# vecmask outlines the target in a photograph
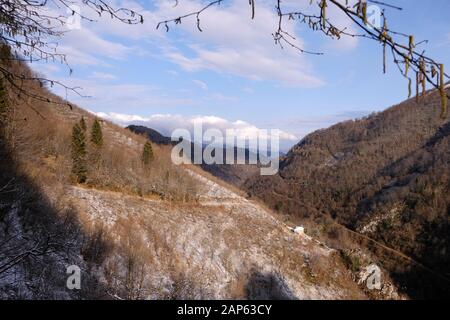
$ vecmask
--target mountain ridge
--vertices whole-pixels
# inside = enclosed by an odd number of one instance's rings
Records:
[[[310,134],[292,148],[280,164],[280,173],[272,177],[253,177],[245,182],[243,189],[251,195],[261,199],[270,207],[282,213],[305,220],[318,220],[320,225],[330,218],[354,231],[363,232],[375,240],[409,255],[449,279],[448,260],[450,223],[449,178],[450,141],[448,133],[449,122],[440,118],[440,95],[435,91],[431,91],[417,103],[412,99],[379,113],[357,120],[347,121]],[[410,284],[410,295],[420,297],[433,291],[432,285]],[[438,296],[449,292],[450,284],[431,281],[443,290]],[[414,280],[418,275],[404,276],[399,272],[398,278]],[[274,192],[266,192],[269,184]],[[420,285],[424,287],[421,293]]]

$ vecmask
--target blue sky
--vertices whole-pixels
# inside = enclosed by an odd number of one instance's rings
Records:
[[[407,94],[407,84],[393,65],[389,64],[387,75],[382,74],[382,53],[380,45],[369,40],[349,38],[334,42],[298,23],[286,23],[286,29],[296,36],[298,43],[306,49],[324,52],[324,56],[305,55],[288,48],[282,50],[275,45],[271,36],[276,23],[272,0],[257,0],[256,17],[252,22],[247,1],[229,0],[223,5],[205,12],[201,22],[204,32],[200,33],[195,26],[195,19],[187,20],[167,33],[163,28],[156,30],[156,23],[199,7],[203,1],[191,0],[179,0],[179,5],[174,7],[175,0],[139,1],[115,0],[118,5],[131,7],[144,14],[145,25],[128,26],[104,18],[95,23],[82,22],[81,29],[69,31],[60,41],[60,50],[67,53],[69,62],[74,71],[72,77],[64,66],[59,64],[34,64],[35,70],[71,85],[83,87],[83,93],[92,98],[81,98],[71,94],[68,99],[85,108],[121,124],[136,123],[146,124],[167,134],[176,127],[190,126],[195,119],[202,119],[212,126],[240,128],[251,131],[257,128],[268,129],[275,128],[283,131],[284,149],[294,144],[307,133],[342,121],[385,109],[405,99]],[[390,0],[389,3],[404,7],[402,11],[388,10],[389,24],[392,29],[415,35],[418,41],[426,39],[430,42],[423,46],[429,56],[450,66],[450,0],[421,1],[415,0]],[[343,16],[330,9],[330,17],[340,25],[355,29]],[[300,3],[301,7],[309,7],[309,0],[300,1],[284,0],[284,4]]]

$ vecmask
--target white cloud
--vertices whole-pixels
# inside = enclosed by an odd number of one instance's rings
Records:
[[[238,98],[230,96],[227,96],[223,94],[219,93],[214,93],[210,95],[206,97],[205,96],[205,100],[214,100],[224,102],[234,102],[239,100]]]
[[[35,71],[44,75],[45,76],[49,74],[56,73],[60,71],[61,69],[61,65],[57,64],[44,63],[40,62],[35,62],[31,64],[31,66],[33,69]]]
[[[248,94],[252,94],[254,93],[254,89],[250,87],[244,87],[243,86],[242,91]]]
[[[105,73],[93,73],[90,78],[84,79],[71,77],[69,78],[63,78],[50,75],[52,79],[61,81],[66,85],[70,87],[80,87],[80,93],[88,98],[77,96],[69,91],[69,100],[74,103],[90,109],[101,110],[141,110],[145,108],[158,107],[172,107],[197,106],[199,102],[187,97],[185,93],[175,96],[162,88],[150,84],[134,83],[113,83],[103,80],[110,80],[112,75]],[[55,93],[65,97],[65,92],[63,88],[55,86],[53,89]]]
[[[200,80],[193,80],[193,82],[203,90],[206,90],[204,91],[208,90],[208,85],[204,82]]]
[[[151,9],[144,9],[138,1],[126,0],[116,0],[111,3],[117,7],[131,8],[144,15],[145,23],[137,25],[125,25],[115,19],[111,19],[106,15],[99,17],[91,10],[85,9],[82,14],[97,21],[92,23],[82,20],[81,29],[69,31],[61,40],[60,47],[61,52],[66,53],[71,64],[98,65],[105,66],[104,58],[115,59],[125,59],[132,54],[158,54],[155,50],[162,50],[165,58],[177,64],[187,71],[212,70],[220,73],[231,74],[250,79],[277,82],[288,86],[317,87],[324,84],[320,76],[315,73],[308,56],[286,46],[284,50],[274,44],[271,34],[277,29],[277,19],[273,1],[258,1],[255,20],[251,20],[249,6],[241,0],[232,0],[219,6],[211,7],[201,15],[202,33],[196,27],[195,18],[185,20],[178,26],[171,25],[171,32],[166,34],[164,26],[157,31],[155,27],[159,21],[197,10],[203,6],[204,2],[200,0],[182,0],[175,7],[173,1],[163,0],[155,0]],[[302,23],[296,22],[285,22],[284,29],[296,37],[295,41],[299,46],[312,51],[316,49],[304,42],[296,27]],[[346,27],[348,31],[352,31],[352,27],[348,22],[348,18],[330,5],[329,15],[339,27]],[[339,41],[332,41],[328,46],[333,49],[353,49],[357,43],[357,38],[344,37]],[[283,6],[306,10],[315,7],[306,3],[290,0],[285,0]],[[134,47],[126,46],[130,42],[134,43]],[[180,49],[186,46],[190,50]]]
[[[118,78],[115,75],[107,73],[94,71],[94,72],[88,77],[92,79],[103,80],[114,80]]]
[[[324,36],[320,33],[313,34],[318,40],[323,39],[324,41],[324,45],[322,49],[325,54],[331,53],[335,53],[336,50],[341,51],[347,51],[355,49],[359,43],[358,37],[353,37],[348,35],[342,34],[340,39],[334,39]],[[351,34],[357,34],[354,23],[352,21],[344,12],[335,5],[329,2],[327,9],[327,16],[329,20],[334,26],[340,30],[345,30],[346,33]],[[303,1],[300,3],[296,0],[286,0],[282,3],[286,11],[297,11],[301,10],[304,14],[317,15],[318,13],[318,6],[316,5],[311,6],[308,1]],[[348,6],[353,7],[358,1],[356,0],[348,0]],[[306,27],[307,32],[314,32]],[[296,20],[297,25],[301,25],[301,23]]]
[[[106,40],[97,33],[87,28],[80,28],[82,29],[72,31],[67,33],[62,40],[63,44],[71,43],[69,44],[79,51],[112,59],[123,59],[134,50],[120,43]]]
[[[320,76],[315,73],[308,56],[286,46],[284,50],[274,44],[271,34],[277,29],[277,18],[272,1],[260,1],[257,5],[257,13],[254,20],[250,19],[249,6],[240,0],[232,0],[226,4],[209,8],[201,17],[202,33],[197,29],[195,19],[185,20],[178,26],[171,25],[171,32],[166,33],[163,26],[159,31],[155,27],[159,21],[197,10],[205,4],[199,0],[182,0],[174,7],[173,1],[161,0],[154,0],[153,9],[145,9],[136,1],[126,0],[117,0],[112,3],[119,7],[132,8],[144,15],[145,21],[143,25],[127,25],[106,16],[98,17],[88,9],[83,14],[98,21],[91,23],[82,20],[82,29],[69,31],[61,40],[60,51],[67,54],[69,62],[74,65],[78,64],[107,66],[104,58],[118,60],[127,58],[133,54],[157,54],[157,50],[162,50],[164,58],[171,61],[187,71],[213,70],[219,73],[230,74],[258,81],[269,81],[289,86],[308,87],[317,87],[324,84]],[[314,51],[310,44],[306,44],[296,28],[301,22],[290,23],[286,22],[283,29],[296,37],[295,42],[301,47]],[[332,41],[328,46],[333,49],[354,49],[358,39],[344,36],[340,41]],[[331,5],[330,16],[338,26],[346,27],[348,31],[352,30],[347,18]],[[308,10],[312,6],[290,0],[285,0],[282,5]],[[133,48],[124,44],[130,42],[134,43]]]
[[[177,71],[173,70],[167,70],[166,73],[174,77],[178,77],[179,75],[179,73]]]
[[[226,6],[212,7],[201,17],[201,24],[203,32],[199,32],[194,21],[185,21],[176,27],[188,34],[189,42],[185,42],[192,54],[188,55],[178,47],[166,49],[165,56],[172,61],[182,67],[185,71],[213,70],[217,72],[236,75],[254,80],[266,80],[290,86],[313,87],[321,86],[323,82],[314,72],[306,56],[293,49],[287,47],[283,50],[274,44],[271,34],[277,29],[277,18],[272,6],[262,2],[258,4],[256,19],[251,20],[248,12],[242,2],[236,0]],[[175,17],[180,14],[193,11],[199,8],[200,1],[181,1],[175,9],[167,1],[159,2],[159,16],[164,17]],[[301,47],[305,46],[300,36],[296,33],[294,24],[286,24],[285,30],[296,36],[296,43]]]
[[[88,9],[88,6],[81,6],[81,14],[85,17],[94,21],[81,20],[80,28],[70,29],[65,25],[56,24],[53,28],[63,31],[65,35],[58,39],[54,39],[58,44],[57,52],[67,55],[67,60],[70,65],[95,65],[106,66],[105,58],[120,60],[127,58],[131,54],[141,54],[145,52],[144,47],[141,42],[132,47],[127,46],[123,40],[142,40],[144,37],[156,39],[161,38],[155,31],[154,25],[156,20],[152,21],[152,14],[147,11],[145,16],[148,16],[149,24],[137,25],[128,25],[110,17],[109,15],[105,14],[99,17],[95,10]],[[53,3],[43,9],[47,15],[56,16],[72,16],[66,10],[65,6],[58,6]],[[121,7],[134,8],[138,11],[146,12],[133,1],[113,1],[112,5],[119,8]],[[108,35],[114,36],[115,41],[107,39]]]
[[[209,129],[217,129],[224,133],[228,129],[232,129],[236,130],[238,137],[246,137],[251,140],[265,134],[262,129],[245,121],[240,120],[232,121],[215,116],[186,116],[170,114],[157,114],[145,117],[138,115],[125,114],[109,112],[109,113],[100,112],[94,114],[104,119],[109,120],[123,126],[132,124],[145,126],[158,131],[164,135],[170,137],[173,131],[177,129],[185,129],[193,134],[194,128],[194,124],[202,123],[203,132]],[[298,141],[298,138],[294,135],[284,131],[280,131],[280,145],[285,149]]]

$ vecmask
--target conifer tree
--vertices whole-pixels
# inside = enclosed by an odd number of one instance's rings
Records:
[[[83,131],[86,131],[87,130],[87,126],[83,115],[80,121],[80,126]]]
[[[152,146],[153,145],[149,142],[151,141],[147,141],[144,146],[142,157],[142,161],[145,167],[146,166],[147,166],[153,161],[154,157]]]
[[[91,141],[94,145],[94,146],[98,148],[102,147],[103,143],[103,138],[102,129],[99,121],[97,120],[99,119],[95,119],[91,131]]]
[[[85,138],[85,134],[79,123],[74,125],[72,133],[72,173],[75,178],[77,183],[85,183],[87,179],[86,146]]]

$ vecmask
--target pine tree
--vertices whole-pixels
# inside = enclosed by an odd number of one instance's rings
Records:
[[[85,134],[79,123],[74,125],[72,133],[72,173],[76,179],[77,183],[85,183],[87,179],[87,171],[86,154],[87,156],[86,147]]]
[[[95,146],[99,148],[103,145],[103,138],[102,129],[99,121],[97,120],[99,119],[95,119],[91,131],[91,141],[94,145]]]
[[[87,126],[83,115],[80,121],[80,126],[83,131],[86,131],[87,130]]]
[[[149,142],[151,141],[147,141],[144,146],[142,157],[142,161],[145,167],[146,166],[147,166],[153,161],[154,157],[152,146],[153,145]]]

